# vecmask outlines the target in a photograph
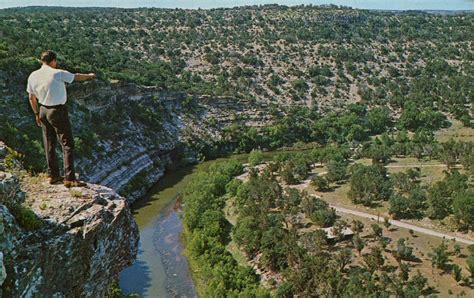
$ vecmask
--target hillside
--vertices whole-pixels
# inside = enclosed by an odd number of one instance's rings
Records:
[[[35,126],[24,89],[28,74],[39,66],[37,59],[42,50],[50,48],[59,52],[60,67],[73,72],[97,72],[99,79],[89,83],[73,83],[67,88],[81,179],[111,187],[132,202],[173,167],[231,153],[250,152],[249,164],[260,165],[264,152],[290,147],[303,152],[277,154],[262,173],[249,167],[248,182],[232,179],[244,169],[239,161],[213,166],[209,172],[199,174],[183,191],[185,235],[190,262],[200,295],[218,297],[237,294],[288,297],[294,296],[397,295],[465,294],[473,285],[474,256],[472,247],[449,245],[437,238],[425,238],[401,228],[390,228],[390,219],[472,240],[474,200],[472,181],[474,171],[473,114],[474,58],[474,13],[434,14],[419,12],[364,11],[338,7],[286,6],[267,5],[208,10],[81,8],[29,8],[0,10],[0,118],[0,139],[13,148],[8,157],[19,158],[34,178],[45,169],[40,129]],[[387,217],[385,229],[367,220],[339,214],[330,206]],[[337,243],[329,241],[319,228],[335,226]],[[343,239],[342,230],[349,227],[356,230],[353,240]]]
[[[37,57],[43,48],[58,49],[65,68],[98,71],[108,78],[130,80],[140,84],[157,86],[168,90],[183,91],[193,94],[222,95],[251,98],[279,104],[303,104],[329,108],[362,99],[377,104],[388,101],[395,109],[404,106],[399,97],[420,95],[434,98],[440,108],[449,110],[452,101],[466,96],[471,91],[452,87],[467,87],[466,75],[472,74],[472,34],[473,14],[436,15],[425,13],[396,13],[355,10],[347,8],[302,6],[292,7],[267,5],[229,9],[195,10],[141,9],[101,9],[43,8],[7,9],[1,11],[2,44],[0,57],[23,58]],[[425,90],[433,79],[437,81],[438,87]],[[454,89],[445,94],[443,89]],[[467,97],[463,103],[470,103]]]
[[[370,135],[392,129],[396,120],[398,128],[415,132],[420,129],[435,130],[450,124],[445,119],[458,118],[466,125],[471,124],[472,79],[473,14],[437,15],[433,14],[376,12],[334,7],[291,7],[267,5],[229,9],[198,10],[70,8],[40,8],[6,9],[0,11],[0,53],[1,117],[0,138],[25,155],[25,163],[34,171],[44,169],[39,132],[34,126],[24,90],[27,74],[38,67],[36,59],[43,49],[52,48],[60,53],[60,66],[71,71],[99,72],[100,84],[71,86],[70,95],[82,177],[95,182],[104,182],[118,190],[129,184],[148,186],[159,178],[163,169],[151,173],[149,182],[131,180],[161,162],[172,149],[192,147],[189,156],[212,156],[224,150],[249,151],[255,146],[274,148],[296,142],[363,141]],[[354,114],[342,108],[357,101],[362,109],[374,110],[372,120],[354,118]],[[186,118],[201,119],[193,125],[186,120],[182,123],[163,103],[178,105],[179,99],[188,106],[179,113]],[[230,111],[223,122],[220,118],[219,101],[223,96]],[[127,174],[115,171],[118,164],[141,164]],[[342,119],[334,130],[335,136],[327,135],[327,122]],[[105,160],[113,168],[98,170],[91,166]],[[202,106],[201,115],[195,116],[194,104]],[[215,105],[217,110],[212,113],[207,103]],[[176,129],[185,135],[176,140]],[[128,157],[122,158],[114,154],[115,150]],[[331,120],[320,120],[323,115],[329,115]],[[235,111],[233,103],[243,102]],[[143,151],[149,156],[143,162]],[[273,125],[272,119],[282,120]],[[295,117],[299,123],[290,123]]]

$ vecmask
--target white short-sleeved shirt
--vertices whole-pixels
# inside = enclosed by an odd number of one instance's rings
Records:
[[[36,96],[40,104],[48,106],[54,106],[66,103],[67,97],[65,82],[70,83],[74,81],[75,75],[67,71],[53,68],[45,64],[43,64],[41,68],[31,73],[28,79],[27,92]]]

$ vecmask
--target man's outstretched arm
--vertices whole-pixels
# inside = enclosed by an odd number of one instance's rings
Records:
[[[74,76],[74,81],[79,81],[92,80],[96,78],[96,74],[95,73],[91,73],[87,74],[76,73]]]
[[[39,115],[39,107],[37,97],[33,94],[30,93],[29,96],[29,101],[32,109],[35,115],[36,122],[38,126],[41,126],[41,123]]]

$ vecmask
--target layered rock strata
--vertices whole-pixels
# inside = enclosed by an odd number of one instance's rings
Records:
[[[88,129],[98,134],[97,141],[90,156],[82,156],[77,163],[81,178],[89,182],[104,185],[124,194],[132,202],[145,194],[146,190],[159,180],[170,165],[196,162],[203,148],[209,148],[223,143],[223,128],[235,124],[247,125],[256,127],[271,123],[272,117],[267,113],[268,105],[229,97],[212,97],[208,96],[192,97],[182,92],[165,92],[154,88],[122,83],[92,82],[88,84],[75,85],[69,89],[69,96],[73,106],[71,116],[76,136]]]

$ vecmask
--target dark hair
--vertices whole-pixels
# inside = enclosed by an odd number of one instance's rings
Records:
[[[54,51],[50,50],[46,50],[48,51],[44,51],[41,55],[41,61],[46,63],[49,64],[54,60],[58,59],[57,58],[57,54]]]

